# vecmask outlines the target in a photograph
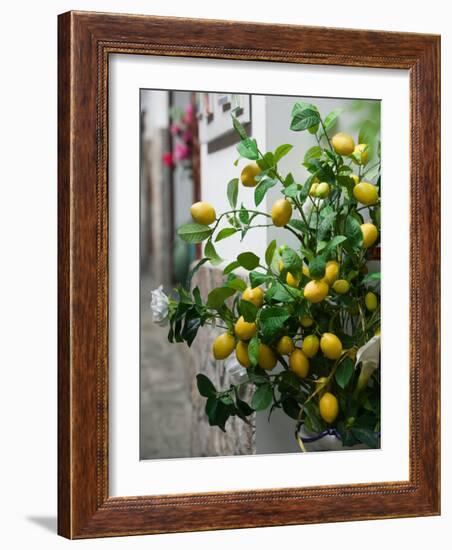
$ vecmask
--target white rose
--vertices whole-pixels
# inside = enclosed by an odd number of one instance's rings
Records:
[[[161,285],[156,289],[151,291],[151,299],[150,306],[152,313],[153,317],[153,321],[161,326],[164,326],[168,324],[168,297],[163,291],[163,286]]]

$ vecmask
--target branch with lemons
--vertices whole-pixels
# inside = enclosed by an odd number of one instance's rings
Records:
[[[228,417],[237,416],[247,422],[254,411],[282,409],[304,433],[315,434],[334,431],[345,446],[360,444],[375,448],[379,446],[380,418],[379,329],[380,325],[379,272],[368,273],[369,250],[380,243],[380,167],[378,131],[364,121],[356,143],[351,135],[332,131],[342,111],[336,108],[323,119],[316,105],[298,102],[293,107],[289,128],[295,132],[307,131],[312,135],[313,145],[304,153],[303,164],[310,175],[304,182],[297,181],[292,173],[281,174],[278,165],[284,156],[297,153],[291,144],[282,144],[273,151],[262,152],[237,119],[231,119],[240,139],[237,152],[248,164],[225,186],[230,208],[218,214],[208,202],[199,202],[191,206],[193,222],[179,227],[178,236],[190,243],[204,243],[204,256],[189,273],[187,284],[176,289],[176,296],[168,300],[169,341],[192,343],[200,327],[212,324],[222,330],[213,343],[212,352],[214,359],[221,362],[233,354],[247,373],[243,382],[218,389],[205,374],[197,374],[198,390],[206,399],[205,409],[210,425],[226,430]],[[244,240],[250,230],[264,230],[272,226],[282,228],[296,245],[271,241],[262,259],[251,250],[241,253],[225,266],[215,247],[216,243],[235,234]],[[206,261],[223,268],[224,283],[204,296],[191,284],[194,275]],[[261,205],[268,191],[281,193],[268,212]],[[255,207],[250,209],[238,201],[239,193],[253,193]],[[254,391],[250,403],[240,399],[242,386],[252,386]],[[249,274],[245,281],[242,275],[243,269]]]

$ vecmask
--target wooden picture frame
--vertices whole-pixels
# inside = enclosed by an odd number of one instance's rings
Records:
[[[59,16],[58,191],[59,226],[58,259],[59,312],[58,317],[58,533],[69,538],[79,538],[283,525],[431,515],[440,514],[440,64],[440,37],[431,35],[169,18],[130,15],[71,12]],[[115,53],[250,60],[359,67],[406,69],[410,75],[411,138],[410,227],[410,448],[409,481],[280,489],[131,497],[109,497],[108,485],[108,104],[107,100],[109,55]]]

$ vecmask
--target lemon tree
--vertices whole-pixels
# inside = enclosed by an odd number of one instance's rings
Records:
[[[379,369],[360,379],[361,365],[356,363],[357,351],[379,332],[380,322],[379,272],[368,273],[367,262],[380,238],[380,167],[378,129],[371,121],[364,120],[357,135],[332,131],[342,112],[337,108],[323,119],[316,105],[298,102],[293,107],[289,127],[294,132],[308,131],[313,143],[307,151],[294,151],[291,144],[282,144],[273,151],[263,151],[235,117],[231,121],[240,138],[236,167],[243,159],[244,167],[237,169],[237,177],[223,185],[231,208],[218,214],[213,205],[205,202],[196,203],[191,209],[193,222],[179,228],[178,235],[189,243],[204,243],[204,255],[189,274],[186,284],[178,287],[169,302],[169,342],[186,342],[190,347],[201,327],[211,325],[222,328],[213,344],[212,353],[215,360],[221,361],[233,355],[246,370],[246,380],[226,388],[218,388],[203,374],[197,374],[198,390],[206,399],[206,413],[210,424],[226,430],[229,417],[237,416],[247,422],[255,411],[280,409],[309,432],[320,432],[334,426],[346,446],[364,442],[369,447],[379,446],[380,414],[380,388]],[[262,230],[274,225],[298,244],[289,246],[283,237],[268,244],[264,257],[257,256],[253,250],[242,252],[227,266],[216,250],[216,243],[237,234],[245,242],[249,231]],[[192,283],[193,275],[207,262],[222,267],[224,282],[205,296]],[[308,176],[300,181],[291,173],[280,173],[280,160],[290,153],[301,157]],[[261,206],[270,188],[281,195],[266,209]],[[256,207],[248,209],[238,200],[242,194],[252,195]],[[244,386],[252,386],[254,390],[250,403],[242,400]]]

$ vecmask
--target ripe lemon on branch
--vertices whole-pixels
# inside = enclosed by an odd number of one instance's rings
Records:
[[[339,154],[346,156],[350,155],[354,152],[355,148],[355,142],[351,136],[343,132],[339,132],[333,136],[331,141],[334,151]]]
[[[246,322],[242,315],[235,324],[234,329],[236,336],[241,340],[250,340],[256,334],[257,330],[256,323],[252,322]]]
[[[236,357],[238,361],[243,367],[248,368],[251,366],[251,362],[249,358],[248,351],[248,346],[247,342],[239,341],[236,346]]]
[[[363,247],[367,248],[371,247],[376,241],[378,237],[378,229],[374,224],[370,223],[365,223],[361,225],[361,229],[363,236]]]
[[[343,349],[342,344],[339,338],[335,334],[329,333],[324,333],[320,340],[320,347],[324,355],[328,358],[332,360],[336,360],[340,358]]]
[[[329,287],[327,283],[323,280],[313,280],[306,284],[304,291],[304,296],[309,302],[314,303],[318,303],[325,299],[329,291]]]
[[[277,344],[277,352],[281,355],[289,355],[294,351],[295,347],[292,339],[288,336],[285,336],[281,337]]]
[[[271,215],[273,223],[276,227],[281,227],[286,225],[290,221],[292,214],[292,207],[290,203],[287,199],[279,199],[272,205]]]
[[[372,205],[377,203],[379,198],[378,194],[378,190],[376,186],[370,183],[366,182],[361,182],[354,186],[353,190],[353,194],[356,200],[366,206]]]
[[[208,225],[214,222],[216,218],[216,213],[214,207],[208,202],[201,201],[195,203],[191,206],[190,211],[192,217],[195,222],[204,225]]]
[[[235,341],[233,336],[230,333],[226,332],[217,337],[214,341],[212,347],[213,354],[215,359],[219,360],[227,358],[232,352],[235,346]]]
[[[289,365],[292,371],[296,373],[300,378],[304,378],[308,375],[309,369],[309,360],[300,348],[296,348],[290,356],[289,359]]]
[[[261,308],[263,304],[264,298],[264,294],[260,287],[253,288],[248,288],[243,292],[242,297],[243,300],[248,301],[254,304],[257,308]]]
[[[261,173],[260,167],[255,163],[248,163],[243,169],[241,173],[240,177],[242,184],[246,187],[254,187],[258,184],[255,178]]]
[[[339,411],[339,406],[337,398],[333,394],[329,392],[325,392],[320,399],[319,404],[319,410],[320,414],[324,421],[329,424],[333,423],[336,419],[338,415]]]

